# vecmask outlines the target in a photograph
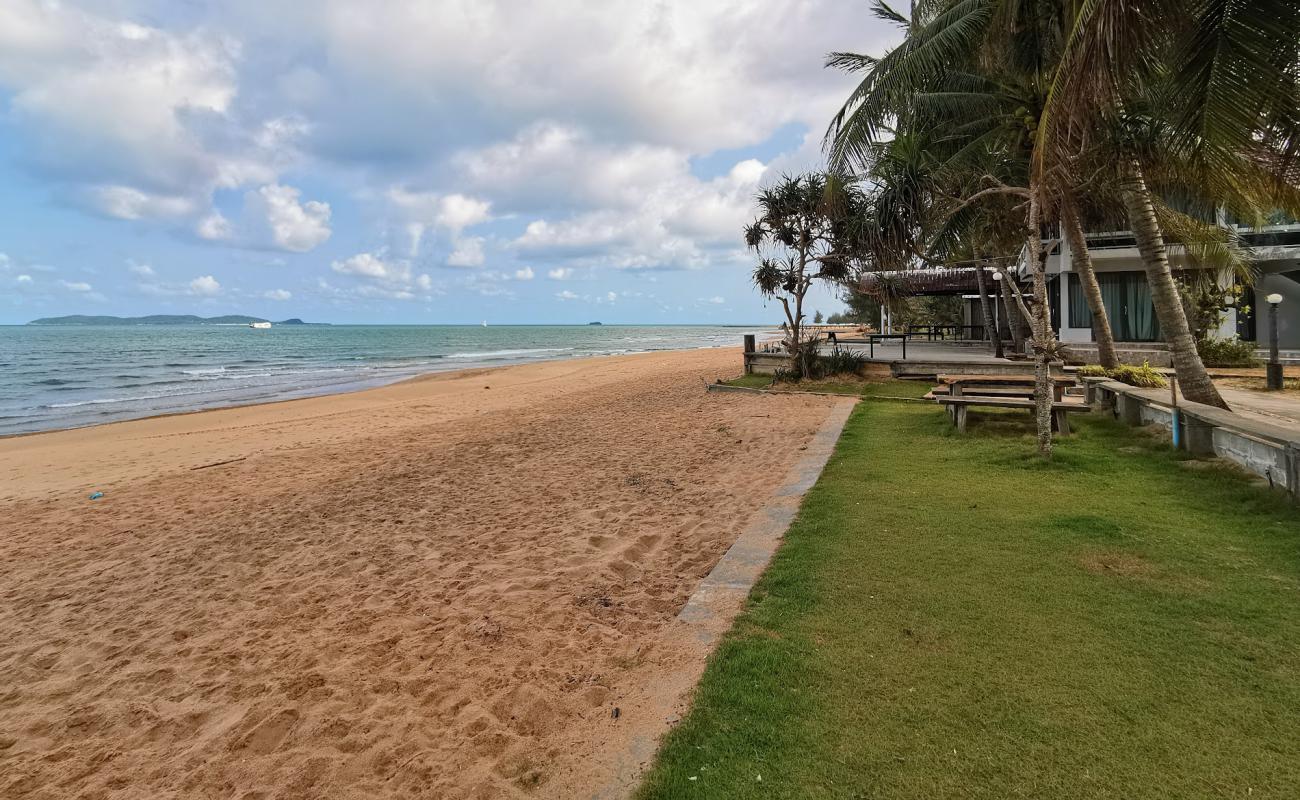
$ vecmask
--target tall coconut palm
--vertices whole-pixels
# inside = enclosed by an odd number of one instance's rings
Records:
[[[1036,129],[1050,79],[1051,55],[1057,48],[1054,30],[1031,8],[1034,2],[1000,4],[994,0],[954,0],[923,4],[908,20],[878,0],[874,8],[877,15],[907,27],[905,42],[878,60],[850,54],[832,54],[829,65],[865,73],[862,81],[836,117],[829,134],[832,163],[868,163],[873,147],[891,122],[908,132],[950,129],[948,183],[965,196],[953,211],[962,210],[978,199],[1013,195],[1024,202],[1019,226],[1024,244],[1024,267],[1031,277],[1034,300],[1031,322],[1035,367],[1035,393],[1039,452],[1050,457],[1052,445],[1050,364],[1057,352],[1050,320],[1044,258],[1040,257],[1045,192],[1041,176],[1029,169],[1017,186],[1006,184],[999,175],[987,175],[993,185],[976,190],[972,183],[982,181],[990,164],[1030,165]],[[999,48],[1000,64],[982,60],[980,44],[990,40],[989,29],[1000,12],[1015,31],[1011,45]]]
[[[1282,195],[1289,196],[1295,184],[1297,157],[1300,153],[1300,108],[1297,104],[1298,43],[1300,39],[1300,4],[1292,0],[1143,0],[1084,0],[1071,4],[1072,22],[1040,130],[1036,166],[1040,171],[1073,148],[1078,132],[1104,127],[1107,120],[1123,115],[1130,100],[1156,84],[1165,84],[1180,110],[1167,119],[1174,131],[1173,152],[1185,162],[1198,162],[1219,179],[1233,181],[1244,162],[1265,167]],[[1171,270],[1164,234],[1144,162],[1133,154],[1118,157],[1124,206],[1144,263],[1156,313],[1167,339],[1184,394],[1194,401],[1226,407],[1198,356]]]

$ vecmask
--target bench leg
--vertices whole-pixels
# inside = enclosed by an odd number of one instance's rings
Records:
[[[963,434],[966,430],[968,408],[965,406],[955,406],[956,416],[956,423],[958,432]]]
[[[1057,430],[1060,435],[1070,435],[1070,429],[1068,419],[1068,412],[1064,410],[1054,410],[1053,415]]]

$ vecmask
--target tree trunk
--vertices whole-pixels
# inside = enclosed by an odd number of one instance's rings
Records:
[[[1064,197],[1062,204],[1061,221],[1070,245],[1073,271],[1077,274],[1092,316],[1092,328],[1098,350],[1100,365],[1108,370],[1120,366],[1112,330],[1091,259],[1083,229],[1071,197]]]
[[[1054,400],[1050,368],[1050,360],[1054,351],[1045,275],[1045,265],[1041,247],[1040,210],[1037,189],[1031,179],[1029,209],[1026,222],[1026,260],[1031,272],[1035,304],[1031,310],[1032,342],[1035,365],[1035,386],[1034,390],[1038,451],[1041,456],[1050,459],[1052,452],[1052,407]]]
[[[1174,368],[1184,396],[1191,401],[1226,409],[1227,405],[1213,384],[1198,353],[1170,267],[1165,242],[1150,197],[1140,165],[1135,162],[1130,165],[1130,176],[1122,192],[1124,202],[1145,268],[1156,315],[1171,352]]]
[[[1023,342],[1021,314],[1015,304],[1015,299],[1011,295],[1008,281],[1013,280],[1011,272],[1005,272],[1003,281],[999,281],[999,291],[1006,314],[1013,349],[1017,355],[1023,355],[1024,351]]]
[[[976,258],[975,272],[976,280],[986,337],[993,346],[995,357],[1003,358],[1000,333],[997,328],[993,314],[990,309],[990,303],[986,283],[987,279],[982,260]]]

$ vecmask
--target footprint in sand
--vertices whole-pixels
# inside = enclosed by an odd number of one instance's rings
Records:
[[[239,749],[246,749],[258,754],[267,754],[275,750],[287,736],[298,722],[300,716],[297,710],[290,708],[276,712],[259,723],[243,737],[239,744]]]

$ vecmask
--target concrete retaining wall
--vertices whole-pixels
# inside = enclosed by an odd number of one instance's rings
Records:
[[[1180,446],[1192,453],[1221,457],[1269,480],[1272,485],[1289,490],[1293,500],[1300,501],[1300,431],[1245,418],[1228,411],[1196,403],[1182,402],[1177,409],[1180,426]],[[1141,389],[1104,378],[1085,378],[1089,403],[1110,409],[1117,418],[1135,425],[1158,425],[1172,431],[1173,410],[1166,390]]]
[[[1154,344],[1148,345],[1143,343],[1131,344],[1121,343],[1117,345],[1116,351],[1121,363],[1139,366],[1146,362],[1155,367],[1172,367],[1171,355],[1164,344]],[[1066,360],[1073,363],[1088,364],[1095,364],[1099,362],[1099,351],[1094,343],[1062,343],[1061,352]]]
[[[772,375],[779,369],[790,369],[790,358],[788,354],[774,353],[763,353],[755,352],[744,354],[745,373],[752,374]]]

